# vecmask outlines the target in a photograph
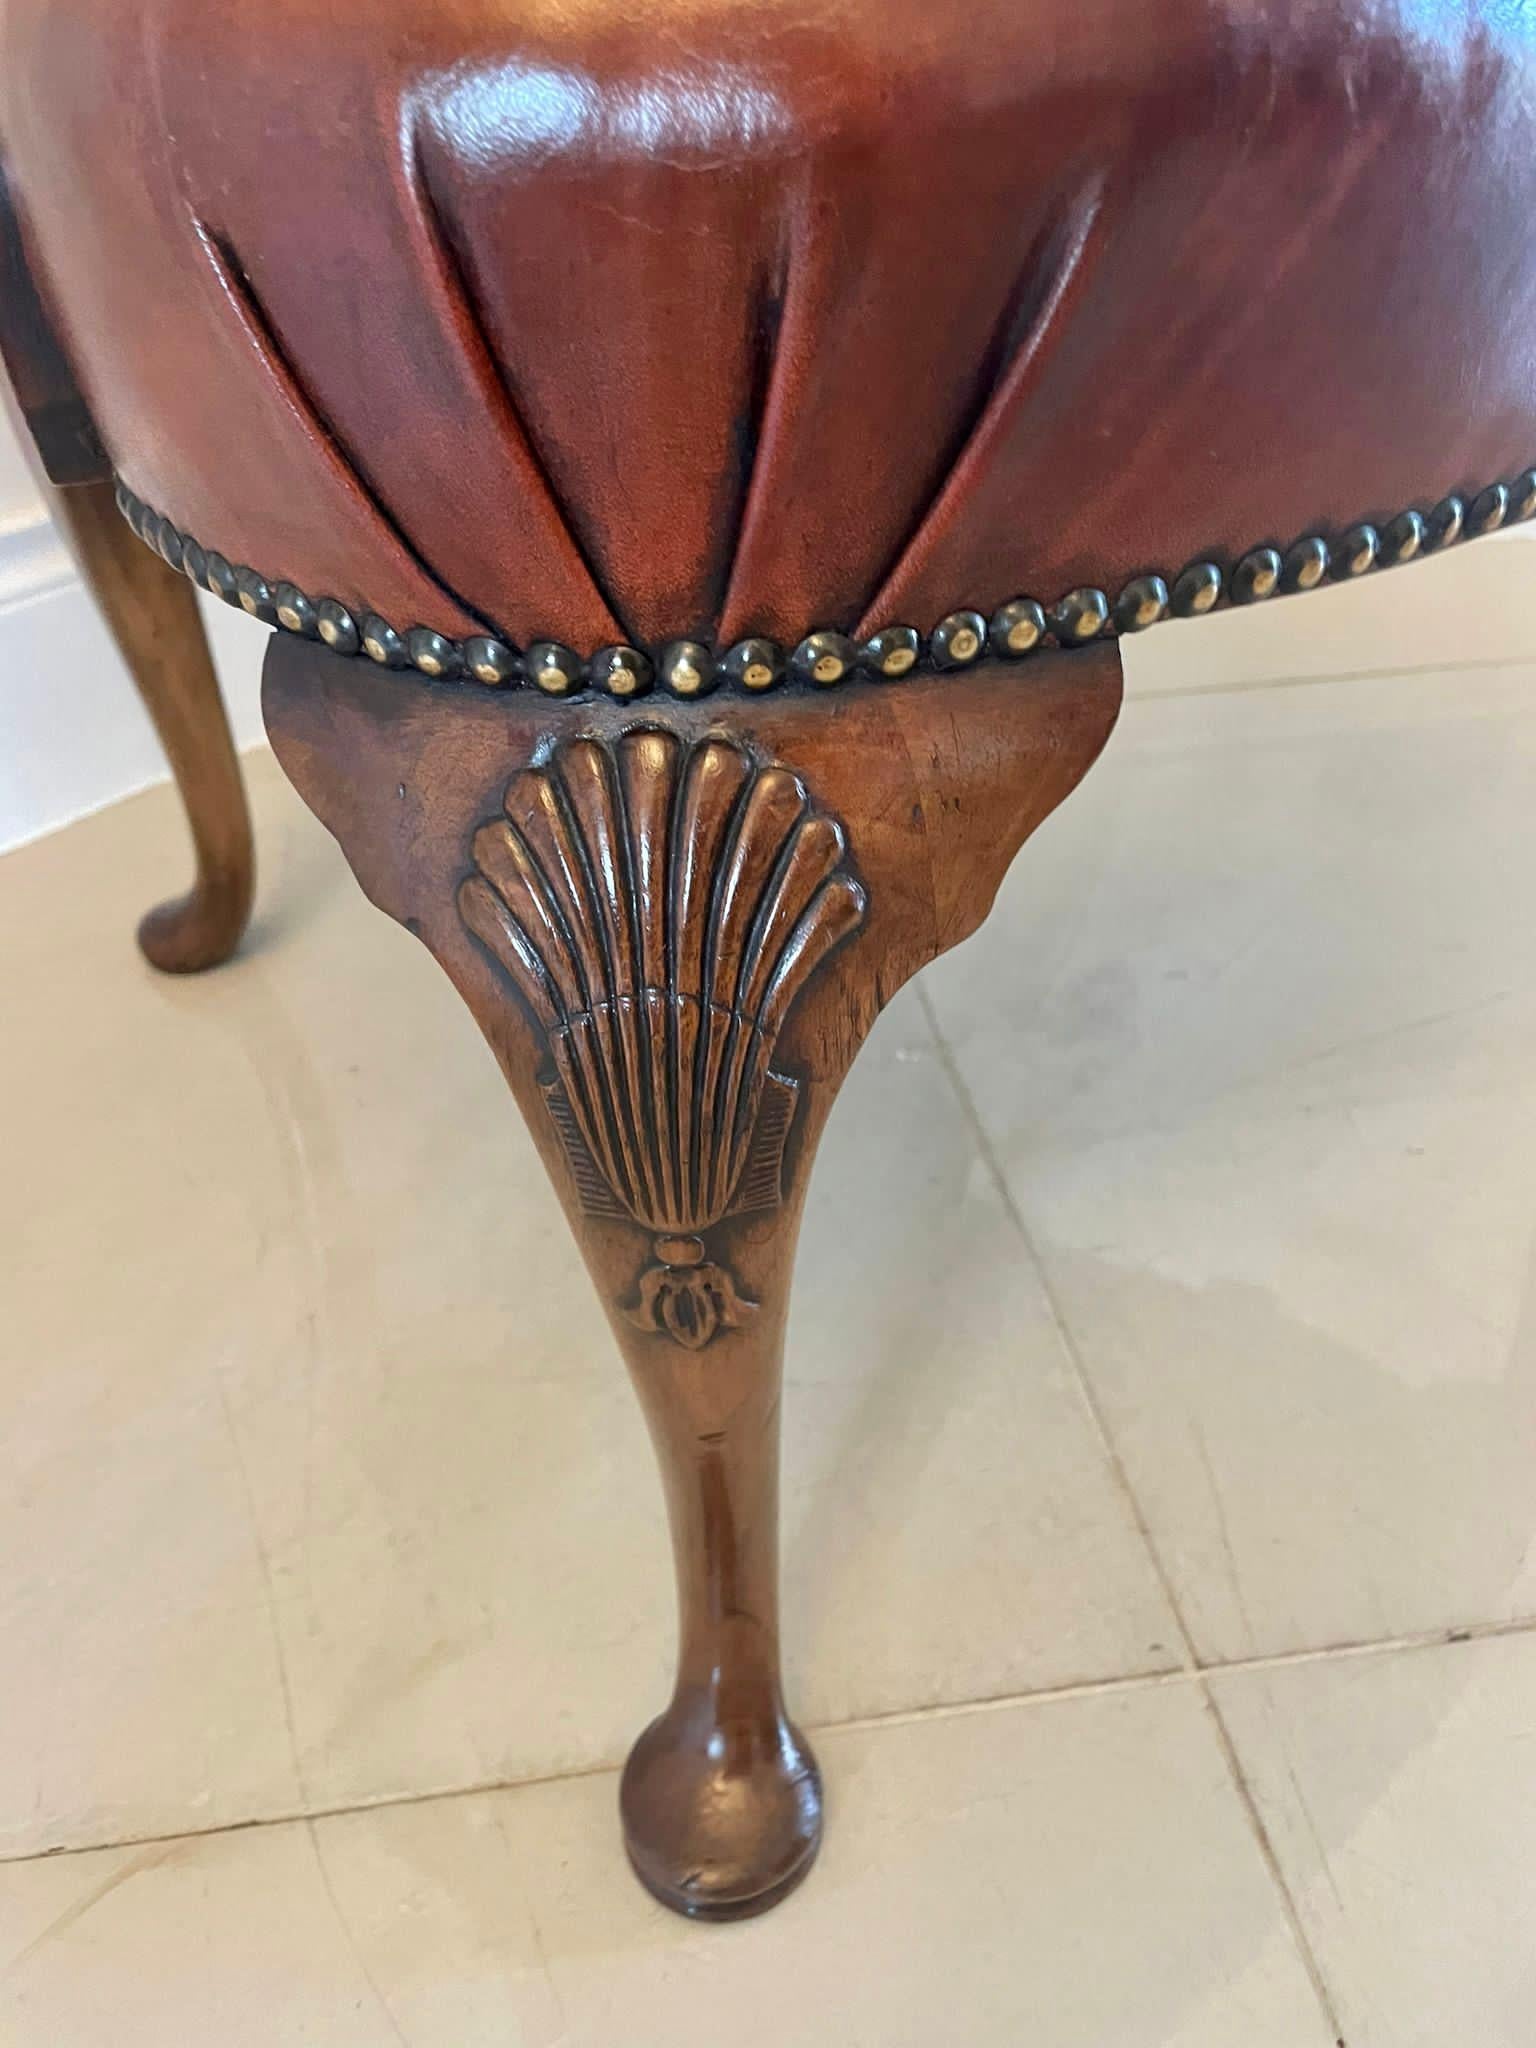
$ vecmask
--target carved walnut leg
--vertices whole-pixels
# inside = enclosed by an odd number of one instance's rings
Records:
[[[194,844],[197,877],[187,895],[152,909],[139,924],[139,945],[154,966],[168,972],[192,972],[221,963],[236,949],[249,915],[255,882],[252,835],[240,768],[192,585],[144,546],[118,513],[111,484],[96,482],[60,490],[44,486],[51,513],[66,537],[150,714],[181,793]]]
[[[822,1809],[816,1762],[785,1710],[779,1673],[776,1520],[781,1353],[795,1238],[815,1146],[839,1085],[878,1011],[907,975],[976,928],[1017,846],[1080,779],[1106,740],[1119,705],[1119,660],[1112,646],[954,678],[846,688],[835,697],[551,703],[534,694],[433,686],[283,636],[267,655],[264,707],[276,752],[304,798],[338,838],[369,897],[423,938],[466,998],[525,1112],[586,1256],[647,1415],[666,1483],[680,1594],[680,1648],[675,1697],[633,1749],[620,1788],[625,1838],[638,1875],[661,1900],[684,1913],[723,1918],[762,1910],[796,1884],[815,1853]]]

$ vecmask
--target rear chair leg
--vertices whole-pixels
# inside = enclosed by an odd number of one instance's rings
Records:
[[[11,415],[52,517],[65,536],[152,718],[180,789],[194,843],[198,874],[189,895],[151,911],[139,926],[140,947],[155,966],[170,972],[190,972],[217,964],[235,950],[249,915],[254,881],[251,831],[237,759],[195,597],[189,585],[132,534],[116,509],[111,467],[31,267],[21,217],[0,160],[0,354],[11,388],[0,377],[0,420]]]
[[[155,726],[181,794],[192,836],[196,862],[196,877],[188,894],[150,910],[139,924],[139,946],[153,965],[167,972],[192,972],[219,964],[233,953],[247,925],[254,889],[253,840],[241,773],[197,602],[191,584],[143,545],[118,512],[111,484],[96,482],[63,489],[45,488],[50,511],[64,532]]]

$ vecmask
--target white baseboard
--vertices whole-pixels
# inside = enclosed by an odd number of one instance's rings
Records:
[[[40,513],[0,528],[0,852],[25,843],[166,777],[164,758],[134,686],[67,553],[46,517]],[[259,670],[267,633],[245,617],[208,599],[205,615],[238,746],[260,745]]]
[[[1536,609],[1528,598],[1536,551],[1536,523],[1425,564],[1307,597],[1180,627],[1164,627],[1126,644],[1127,685],[1138,696],[1352,674],[1464,666],[1468,662],[1536,660]],[[61,542],[40,510],[0,526],[0,851],[15,847],[166,777],[166,767],[135,690]],[[260,745],[259,670],[267,633],[252,622],[209,599],[204,610],[238,746]]]
[[[44,514],[34,508],[0,522],[0,616],[16,606],[47,595],[76,579],[74,565],[64,544]]]

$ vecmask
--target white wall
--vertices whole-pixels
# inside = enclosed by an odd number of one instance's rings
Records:
[[[41,506],[29,472],[0,413],[0,852],[164,777],[164,762],[133,685]],[[208,599],[205,612],[239,745],[248,747],[262,738],[258,699],[259,667],[267,633],[253,622]]]
[[[165,776],[163,760],[133,686],[43,513],[24,464],[0,414],[0,850],[24,842]],[[1144,696],[1285,680],[1316,681],[1349,674],[1445,669],[1449,688],[1465,664],[1536,659],[1536,608],[1530,598],[1536,564],[1536,522],[1424,564],[1296,600],[1218,616],[1191,627],[1157,629],[1125,646],[1128,691]],[[208,599],[204,610],[239,745],[262,743],[257,689],[266,630]]]
[[[31,478],[3,414],[0,414],[0,528],[4,528],[35,506],[36,496]]]

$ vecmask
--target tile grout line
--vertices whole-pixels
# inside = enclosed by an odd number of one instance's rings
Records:
[[[1292,1893],[1226,1721],[1213,1692],[1202,1673],[1198,1687],[1232,1785],[1248,1817],[1252,1835],[1278,1896],[1335,2048],[1347,2048],[1342,2020]]]
[[[928,990],[919,983],[917,992],[941,1065],[968,1124],[995,1191],[1022,1244],[1071,1369],[1080,1398],[1175,1623],[1184,1659],[1184,1676],[1196,1685],[1217,1737],[1230,1782],[1247,1817],[1250,1833],[1268,1873],[1335,2048],[1345,2048],[1339,2014],[1226,1724],[1203,1669],[1171,1576],[1112,1432],[1063,1307],[949,1043],[943,1035]]]
[[[1391,1637],[1367,1639],[1254,1654],[1249,1656],[1072,1681],[972,1699],[938,1702],[925,1706],[882,1710],[833,1722],[807,1722],[812,1732],[838,1734],[1023,1709],[1081,1699],[1182,1685],[1201,1687],[1211,1678],[1237,1677],[1322,1663],[1359,1660],[1465,1645],[1536,1633],[1536,1614],[1507,1620],[1467,1625],[1453,1625]]]
[[[1452,662],[1439,661],[1313,674],[1261,676],[1248,680],[1205,684],[1139,685],[1129,677],[1126,683],[1126,702],[1146,703],[1253,694],[1272,689],[1285,691],[1343,683],[1391,682],[1404,678],[1437,675],[1458,676],[1464,672],[1486,673],[1506,669],[1530,668],[1534,656],[1525,653]]]
[[[808,1721],[802,1724],[814,1736],[855,1734],[1187,1685],[1204,1691],[1206,1679],[1472,1644],[1536,1632],[1536,1614],[1506,1621],[1454,1626],[1400,1636],[1286,1650],[1201,1665],[1170,1667],[1059,1683],[1018,1692],[884,1710],[833,1721]],[[199,1826],[119,1836],[0,1855],[0,1868],[196,1840],[351,1816],[618,1775],[619,1763],[599,1762],[514,1778],[495,1778],[356,1798],[325,1806],[309,1805]]]
[[[1117,1490],[1121,1493],[1175,1623],[1179,1637],[1185,1674],[1198,1677],[1201,1665],[1168,1572],[1086,1369],[1055,1289],[983,1125],[973,1097],[958,1068],[952,1049],[944,1038],[928,992],[919,985],[918,998],[928,1022],[943,1071],[967,1121],[995,1191],[1023,1247],[1046,1304],[1051,1321],[1070,1366],[1077,1391],[1110,1469]]]
[[[943,1071],[962,1110],[995,1191],[1025,1251],[1071,1371],[1081,1401],[1175,1623],[1183,1659],[1183,1674],[1192,1679],[1200,1677],[1201,1665],[1170,1575],[1108,1423],[1058,1296],[981,1119],[973,1097],[941,1028],[927,990],[919,985],[917,991]]]

